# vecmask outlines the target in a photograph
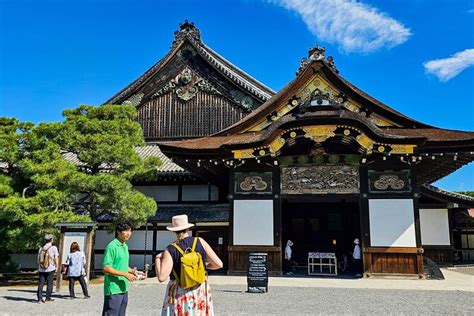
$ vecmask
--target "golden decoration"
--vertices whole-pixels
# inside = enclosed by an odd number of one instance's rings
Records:
[[[234,155],[234,159],[240,159],[251,158],[255,157],[253,155],[254,149],[241,149],[243,150],[238,150],[232,151]]]
[[[350,130],[346,129],[345,129],[343,133],[344,133],[345,136],[349,136],[350,134]]]
[[[384,152],[385,151],[385,147],[383,146],[378,146],[377,150],[380,152]]]
[[[392,148],[391,153],[398,154],[410,154],[414,153],[414,149],[416,145],[406,144],[394,144],[389,146]]]
[[[293,131],[290,133],[290,137],[293,138],[295,138],[297,134],[295,134],[297,133]]]
[[[320,143],[331,137],[335,136],[334,132],[337,127],[334,125],[324,125],[322,126],[306,126],[302,128],[305,133],[305,137],[309,138],[318,143]]]
[[[259,153],[260,156],[264,156],[266,153],[266,151],[264,150],[260,150]]]

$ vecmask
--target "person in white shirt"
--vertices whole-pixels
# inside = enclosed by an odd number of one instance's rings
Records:
[[[285,249],[284,254],[285,258],[284,265],[284,271],[286,275],[292,275],[293,273],[291,270],[291,265],[292,251],[291,247],[293,246],[293,242],[290,240],[288,240]]]
[[[39,277],[39,281],[37,293],[38,303],[51,302],[55,300],[51,298],[53,287],[53,281],[54,275],[58,268],[59,255],[57,247],[53,245],[53,234],[46,234],[45,237],[46,244],[39,249],[38,253]],[[46,282],[47,287],[46,294],[46,298],[43,298],[43,287]],[[46,258],[46,262],[42,262],[42,258]],[[47,256],[44,254],[47,253]]]
[[[362,277],[362,273],[361,275],[362,270],[361,251],[361,249],[359,245],[360,243],[358,238],[357,237],[354,241],[353,259],[354,263],[354,267],[356,274],[357,277]]]

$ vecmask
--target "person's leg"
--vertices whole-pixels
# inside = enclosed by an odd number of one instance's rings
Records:
[[[54,271],[47,273],[47,287],[46,296],[46,300],[51,300],[51,297],[53,289],[53,285]]]
[[[46,274],[43,272],[39,272],[39,280],[37,294],[38,301],[42,300],[43,298],[43,288],[46,281]]]
[[[75,297],[74,288],[75,282],[75,278],[71,276],[68,277],[69,283],[69,293],[71,298]]]
[[[114,294],[116,295],[105,296],[104,301],[103,313],[101,314],[104,316],[115,316],[120,315],[121,307],[124,296],[124,294]]]
[[[121,303],[120,310],[118,315],[121,316],[125,316],[126,314],[126,310],[128,303],[128,292],[127,292],[123,294],[123,298]]]
[[[78,279],[82,289],[83,294],[85,297],[89,297],[87,286],[87,284],[86,283],[83,275],[81,275]]]

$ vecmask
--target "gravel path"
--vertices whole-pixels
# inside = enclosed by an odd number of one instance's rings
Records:
[[[390,314],[419,314],[474,315],[474,298],[472,293],[456,291],[383,290],[365,289],[330,288],[271,287],[268,294],[251,294],[245,293],[245,286],[237,285],[215,285],[213,287],[216,315],[290,315],[345,314],[360,315],[375,314],[379,315]],[[90,290],[92,298],[87,300],[83,299],[69,300],[65,298],[68,288],[63,288],[60,294],[54,294],[55,302],[44,304],[34,303],[36,289],[31,287],[0,288],[0,315],[100,315],[102,307],[102,285],[91,285]],[[166,285],[136,283],[131,286],[128,310],[128,315],[159,315]],[[81,290],[77,286],[76,295],[80,296]]]

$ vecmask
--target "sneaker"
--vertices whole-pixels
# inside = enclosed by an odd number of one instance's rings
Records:
[[[36,303],[40,304],[45,303],[45,300],[43,299],[39,299],[41,300],[37,300]]]
[[[84,296],[84,299],[89,299],[90,297],[91,296],[88,295]]]
[[[44,300],[45,303],[54,302],[55,300],[51,298]]]
[[[356,274],[356,277],[362,277],[362,274]]]

